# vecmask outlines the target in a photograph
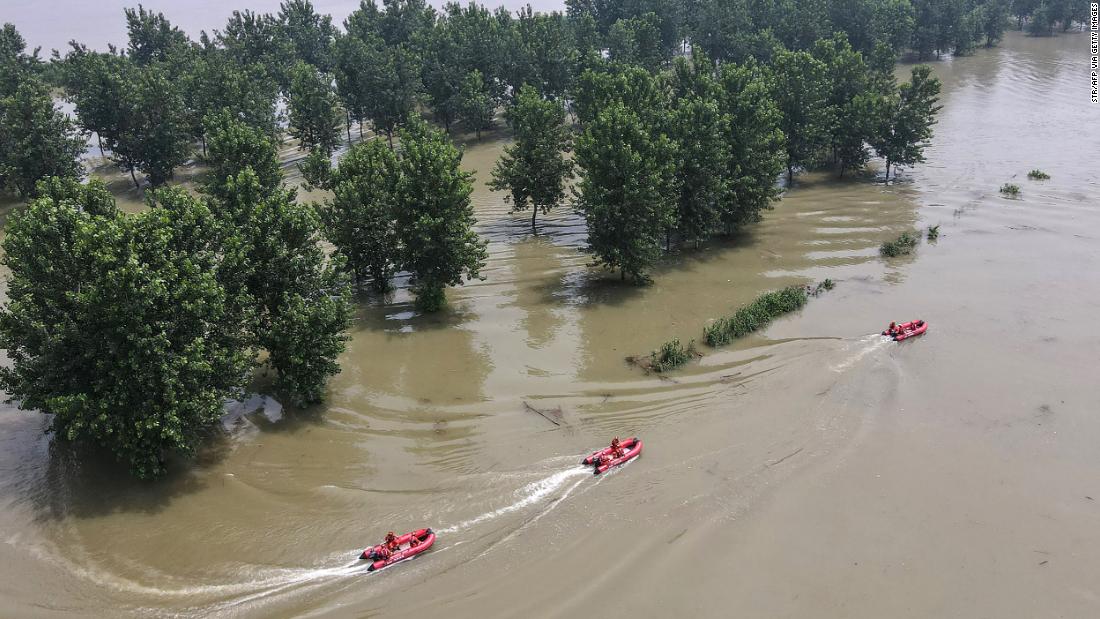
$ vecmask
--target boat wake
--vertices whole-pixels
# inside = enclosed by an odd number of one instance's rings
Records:
[[[845,348],[845,357],[840,363],[830,366],[830,370],[837,373],[843,373],[865,358],[867,355],[883,348],[892,341],[890,339],[879,334],[873,334],[861,338],[849,344]]]

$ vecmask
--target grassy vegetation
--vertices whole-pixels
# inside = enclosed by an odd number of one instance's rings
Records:
[[[934,226],[929,226],[927,230],[927,241],[933,242],[937,240],[939,235],[939,231],[940,225],[936,225]]]
[[[1000,187],[1000,193],[1004,194],[1010,197],[1017,197],[1021,191],[1019,186],[1014,184],[1006,183]]]
[[[677,338],[663,344],[659,349],[652,352],[650,356],[650,369],[657,372],[664,372],[680,366],[686,363],[696,355],[695,340],[690,341],[685,348]]]
[[[1050,179],[1050,175],[1038,169],[1034,169],[1027,173],[1028,179],[1033,180],[1046,180]]]
[[[765,293],[750,303],[740,308],[731,316],[721,318],[704,329],[704,341],[710,346],[715,347],[725,345],[738,338],[764,327],[774,318],[801,308],[807,302],[809,291],[805,286],[791,286],[778,291]]]
[[[880,254],[886,257],[893,257],[910,254],[916,247],[919,241],[919,236],[905,231],[894,240],[885,242],[880,247]]]

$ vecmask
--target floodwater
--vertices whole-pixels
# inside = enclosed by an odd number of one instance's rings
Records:
[[[1083,617],[1100,615],[1100,387],[1095,309],[1100,305],[1100,108],[1089,103],[1085,35],[1032,39],[1012,34],[1001,47],[934,66],[944,83],[943,109],[927,161],[894,184],[806,177],[760,222],[739,237],[669,259],[648,288],[632,288],[585,266],[582,222],[564,207],[543,220],[538,238],[483,183],[502,143],[496,138],[468,144],[465,164],[479,173],[475,199],[481,233],[490,240],[486,279],[449,292],[450,306],[437,316],[417,316],[406,293],[364,298],[325,407],[300,413],[257,398],[194,466],[157,483],[134,483],[117,467],[52,448],[41,414],[0,411],[0,596],[5,616],[451,617],[682,616],[717,617]],[[768,289],[830,277],[839,286],[766,330],[662,378],[646,376],[623,360],[673,337],[698,338],[705,323]],[[435,548],[413,560],[370,575],[355,556],[389,530],[401,532],[425,526],[439,533]],[[595,478],[578,460],[613,436],[642,436],[646,451],[628,466]],[[876,249],[888,237],[940,224],[939,242],[922,244],[913,256],[883,261]],[[887,322],[921,317],[932,325],[925,336],[897,345],[874,335]],[[1020,199],[1004,199],[996,189],[1007,181],[1023,186]],[[1043,183],[1023,178],[1034,167],[1053,175]]]

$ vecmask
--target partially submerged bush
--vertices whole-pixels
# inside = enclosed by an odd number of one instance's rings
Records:
[[[808,297],[807,288],[800,286],[791,286],[781,290],[765,293],[752,302],[738,309],[732,316],[720,318],[704,329],[704,341],[710,346],[715,347],[725,345],[735,339],[764,327],[774,318],[801,308],[805,305]]]
[[[1027,173],[1028,179],[1033,180],[1046,180],[1050,179],[1050,175],[1038,169],[1034,169]]]
[[[927,230],[927,241],[936,241],[938,238],[940,225],[933,226],[929,226]]]
[[[895,240],[885,242],[881,245],[880,250],[881,255],[888,257],[893,257],[910,254],[915,248],[919,240],[919,236],[906,232],[898,236]]]
[[[657,372],[664,372],[680,366],[686,363],[696,355],[695,341],[691,340],[686,348],[681,343],[678,339],[674,339],[669,342],[664,343],[659,349],[652,352],[650,356],[650,369]]]
[[[819,296],[822,292],[832,290],[836,285],[835,281],[827,278],[816,285],[807,287],[807,294],[815,297]]]
[[[1014,184],[1006,183],[1000,187],[1000,192],[1010,197],[1017,197],[1021,191],[1019,186]]]

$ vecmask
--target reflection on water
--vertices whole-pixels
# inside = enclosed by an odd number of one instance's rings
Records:
[[[767,556],[737,554],[745,540],[726,540],[723,554],[701,550],[710,537],[732,531],[764,492],[801,468],[851,448],[882,413],[939,399],[1009,403],[1003,382],[983,382],[982,367],[1010,376],[1038,371],[1005,362],[1004,338],[969,339],[963,326],[978,309],[999,312],[995,327],[1026,332],[1038,322],[1054,343],[1033,337],[1032,346],[1053,348],[1037,361],[1083,356],[1072,343],[1072,325],[1098,299],[1073,300],[1072,283],[1097,265],[1087,239],[1064,235],[1067,228],[1094,241],[1097,219],[1086,207],[1100,195],[1093,168],[1098,141],[1087,140],[1076,37],[1036,40],[1011,35],[1003,47],[934,66],[944,83],[943,110],[928,160],[893,185],[807,174],[763,220],[734,237],[676,253],[657,268],[653,285],[638,289],[586,265],[583,220],[564,206],[539,219],[539,235],[485,184],[506,133],[465,142],[464,167],[477,172],[474,196],[480,231],[490,242],[486,278],[448,292],[449,304],[439,315],[421,316],[404,288],[384,297],[362,293],[346,354],[323,407],[271,419],[253,412],[233,435],[213,442],[197,464],[155,484],[139,484],[102,459],[77,459],[50,448],[42,417],[0,409],[0,592],[17,613],[237,615],[382,614],[399,616],[552,615],[600,609],[610,616],[657,590],[712,617],[728,606],[697,605],[701,582]],[[623,361],[672,338],[699,338],[704,324],[769,289],[827,278],[841,282],[804,311],[668,377],[645,376]],[[405,565],[368,577],[352,559],[385,531],[433,525],[442,533],[433,551]],[[643,435],[647,452],[627,469],[594,478],[576,462],[612,435]],[[922,340],[901,348],[868,336],[887,315],[919,311],[935,325]],[[922,244],[914,256],[884,261],[877,254],[881,241],[937,222],[943,224],[939,245]],[[923,371],[975,376],[964,389],[946,385],[902,399],[909,357],[921,355]],[[1037,302],[986,289],[1015,278],[1060,300],[1055,319]],[[1046,184],[1024,183],[1024,199],[1010,205],[998,199],[996,188],[1036,166],[1055,176]],[[1046,380],[1069,382],[1067,401],[1085,400],[1072,370]],[[787,535],[773,531],[769,548],[782,556]],[[711,583],[702,597],[728,598],[727,587]],[[603,573],[594,577],[591,556],[606,557]],[[1046,277],[1065,261],[1075,265],[1057,278]],[[127,194],[120,174],[111,186]],[[553,412],[556,424],[531,409]]]

